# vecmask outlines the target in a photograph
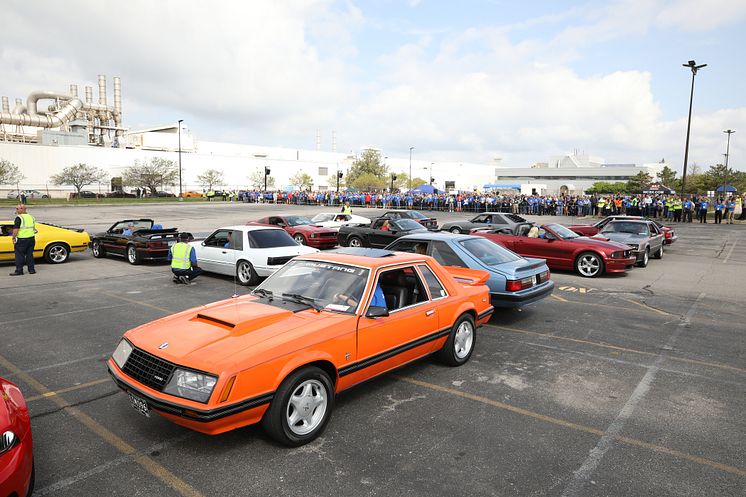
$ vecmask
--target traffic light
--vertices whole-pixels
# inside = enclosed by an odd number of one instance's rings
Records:
[[[339,171],[337,172],[337,176],[340,180],[343,176],[343,172]]]
[[[395,181],[397,180],[397,176],[396,174],[392,174],[392,180]]]
[[[430,179],[430,183],[431,183],[435,182],[435,178],[431,177]]]
[[[265,168],[265,176],[269,176],[271,171],[269,167],[265,167],[264,170]]]

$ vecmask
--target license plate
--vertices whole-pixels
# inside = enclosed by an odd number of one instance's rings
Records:
[[[168,246],[170,247],[174,245],[175,243],[175,241],[171,240],[173,241],[168,241]]]
[[[533,275],[533,285],[536,285],[538,281],[538,275]]]
[[[150,410],[147,402],[143,399],[130,393],[128,394],[131,406],[138,412],[142,415],[146,417],[150,416],[149,412]]]

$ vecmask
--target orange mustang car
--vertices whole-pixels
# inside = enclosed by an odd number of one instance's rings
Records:
[[[107,363],[116,384],[128,394],[131,405],[146,417],[153,411],[178,424],[208,434],[217,434],[261,421],[269,434],[284,445],[297,446],[310,442],[322,432],[333,410],[336,393],[397,367],[435,352],[446,364],[457,366],[467,363],[474,349],[477,327],[485,323],[493,312],[486,282],[489,273],[473,269],[444,267],[428,256],[375,249],[350,248],[334,252],[296,257],[258,286],[252,294],[209,304],[151,322],[126,332]]]

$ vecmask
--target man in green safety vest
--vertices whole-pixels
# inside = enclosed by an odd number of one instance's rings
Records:
[[[29,274],[35,274],[34,256],[35,238],[36,231],[35,226],[35,218],[26,212],[26,206],[22,204],[17,204],[16,209],[17,215],[14,222],[14,226],[12,232],[12,240],[14,244],[15,263],[16,267],[15,272],[9,274],[12,276],[24,275],[23,268],[27,264]]]
[[[352,210],[349,201],[345,201],[341,212],[344,214],[349,215],[353,214],[352,213]]]
[[[189,240],[189,234],[180,232],[179,237],[180,241],[173,245],[169,251],[168,259],[171,263],[171,268],[174,276],[172,281],[175,283],[191,284],[191,281],[198,277],[204,271],[198,267],[198,263],[195,251],[193,247],[186,242]]]

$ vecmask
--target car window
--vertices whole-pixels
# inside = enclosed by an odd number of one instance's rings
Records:
[[[426,229],[419,223],[411,219],[400,219],[393,222],[394,226],[398,229],[402,231],[422,230]]]
[[[304,216],[287,216],[286,219],[288,226],[296,226],[312,224],[311,220]]]
[[[265,230],[253,230],[248,232],[248,236],[250,247],[262,249],[291,246],[298,245],[286,231],[278,229],[267,229]]]
[[[458,242],[464,249],[485,265],[492,266],[523,259],[513,252],[495,243],[483,238],[477,239],[466,239]]]
[[[424,265],[418,265],[418,268],[422,274],[428,287],[431,297],[434,300],[441,298],[447,297],[448,294],[442,285],[433,272],[428,266],[423,264]]]
[[[229,232],[228,248],[235,250],[243,250],[243,244],[244,232],[240,230],[234,230]]]
[[[273,216],[269,218],[269,222],[268,224],[279,226],[285,226],[285,222],[281,219],[283,218]]]
[[[391,219],[399,219],[402,217],[402,213],[396,212],[388,212],[384,215],[387,217]]]
[[[468,266],[445,242],[439,241],[433,241],[431,248],[431,256],[442,265],[447,266],[452,266],[468,268]]]
[[[205,246],[224,248],[229,242],[229,238],[231,230],[220,229],[222,230],[218,230],[208,237],[204,242]]]
[[[314,222],[326,222],[331,220],[334,219],[334,214],[328,213],[320,213],[313,217],[312,220]]]
[[[483,215],[479,215],[472,219],[472,222],[477,223],[483,223],[487,222],[486,219],[487,216]]]
[[[383,226],[384,222],[389,221],[390,223],[390,220],[386,219],[379,219],[375,221],[372,227],[374,229],[379,229]]]
[[[377,284],[382,289],[386,302],[386,306],[389,311],[393,311],[411,306],[428,300],[428,296],[420,277],[413,267],[409,267],[387,270],[379,274]]]
[[[120,233],[126,229],[130,226],[134,226],[134,230],[147,229],[151,229],[153,225],[152,221],[138,220],[133,221],[125,221],[117,223],[111,230],[111,232],[116,232]]]
[[[429,241],[415,240],[400,240],[389,246],[388,250],[398,251],[410,253],[415,253],[425,255],[428,253],[429,245]]]

